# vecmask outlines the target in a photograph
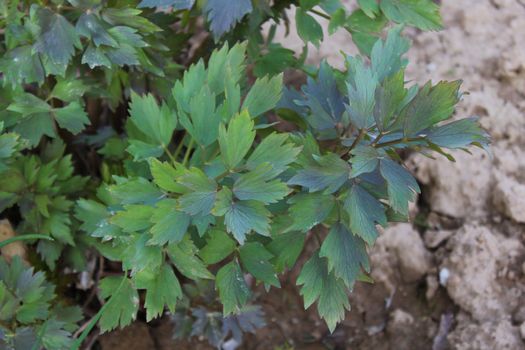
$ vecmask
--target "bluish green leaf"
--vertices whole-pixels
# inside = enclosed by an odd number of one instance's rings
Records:
[[[373,114],[375,103],[375,93],[377,85],[377,81],[371,69],[365,65],[361,58],[356,58],[348,57],[347,61],[349,65],[349,81],[347,82],[348,98],[347,110],[351,120],[356,127],[360,129],[368,129],[374,122]]]
[[[272,241],[267,246],[267,248],[275,257],[271,260],[277,272],[282,272],[286,268],[292,269],[299,256],[303,249],[305,240],[305,234],[302,232],[293,231],[272,236]]]
[[[280,287],[280,283],[275,271],[270,261],[274,257],[271,253],[267,251],[265,247],[259,242],[248,242],[241,247],[239,252],[242,266],[257,279],[264,282],[265,284],[272,285],[279,288]]]
[[[290,193],[290,190],[286,184],[277,179],[268,181],[272,176],[272,166],[267,163],[261,165],[252,171],[241,175],[238,177],[233,186],[233,192],[238,199],[243,200],[256,200],[266,204],[275,203],[283,198]]]
[[[192,8],[196,0],[142,0],[138,6],[139,8],[144,7],[157,7],[161,8],[172,7],[176,10],[188,10]]]
[[[387,183],[389,202],[391,207],[396,211],[404,216],[408,216],[408,205],[409,201],[413,201],[417,193],[421,192],[419,186],[414,178],[405,168],[391,160],[385,159],[380,160],[380,170],[381,174]]]
[[[376,223],[386,227],[387,221],[383,205],[374,197],[363,188],[355,183],[351,188],[344,203],[344,207],[350,218],[350,229],[364,240],[371,246],[372,246],[377,237]]]
[[[378,82],[383,82],[384,79],[395,74],[406,66],[409,61],[402,56],[408,51],[411,42],[407,39],[401,36],[402,27],[398,27],[389,31],[386,40],[378,40],[374,45],[371,54],[371,64],[372,70]]]
[[[251,294],[243,275],[239,265],[236,261],[231,261],[231,262],[222,267],[218,272],[216,278],[216,287],[218,290],[220,299],[223,305],[223,314],[225,315],[235,314],[240,312],[246,304]]]
[[[315,164],[311,164],[307,167],[299,172],[288,181],[288,185],[299,185],[306,188],[311,192],[315,192],[324,190],[325,193],[335,193],[349,178],[350,170],[350,166],[336,154],[330,153],[320,157],[316,157]]]
[[[467,118],[436,127],[429,130],[427,137],[431,142],[439,146],[449,148],[464,148],[473,144],[477,143],[484,147],[488,144],[489,137],[486,131],[481,128],[476,118]]]
[[[225,216],[224,221],[228,232],[232,234],[241,245],[244,244],[246,235],[253,230],[261,235],[268,236],[270,227],[269,223],[270,221],[269,217],[270,213],[265,207],[263,203],[256,201],[234,201],[232,198],[232,191],[226,187],[222,187],[224,188],[218,193],[217,202],[213,210],[213,214],[217,216]]]
[[[368,272],[370,268],[365,244],[363,240],[356,236],[351,232],[341,223],[336,223],[331,229],[328,235],[325,239],[320,249],[319,256],[327,259],[329,272],[333,270],[336,277],[342,279],[348,288],[352,289],[356,281],[362,273],[361,268]]]
[[[217,263],[221,261],[227,257],[235,250],[236,246],[236,242],[230,238],[228,234],[222,230],[212,229],[207,234],[206,245],[200,249],[198,254],[206,264],[213,264]]]
[[[233,1],[229,0],[208,0],[204,10],[207,12],[211,30],[215,38],[217,39],[233,28],[235,24],[241,20],[244,16],[253,10],[251,0],[237,0]]]
[[[255,149],[249,157],[246,163],[246,167],[250,170],[254,170],[259,166],[265,163],[269,163],[271,167],[269,176],[274,177],[287,170],[289,164],[293,163],[301,150],[301,147],[296,147],[291,143],[286,143],[288,136],[287,134],[274,132],[263,139],[259,145]]]
[[[322,223],[328,216],[334,207],[335,201],[334,197],[330,194],[314,193],[299,193],[290,198],[287,203],[291,204],[289,210],[289,214],[292,221],[291,226],[287,229],[290,231],[295,231],[295,230],[304,232],[308,231],[316,225]]]
[[[381,9],[386,16],[391,20],[398,23],[404,23],[412,25],[424,30],[439,30],[443,26],[441,17],[439,11],[439,5],[430,0],[381,0],[380,5]]]
[[[194,216],[199,215],[206,215],[210,213],[214,205],[217,192],[217,184],[214,180],[209,178],[198,168],[192,168],[179,178],[179,184],[187,188],[187,192],[179,198],[179,208],[190,215]]]
[[[193,280],[204,279],[213,279],[213,275],[207,270],[204,264],[197,255],[197,248],[187,235],[181,242],[174,244],[170,244],[168,247],[168,254],[171,260],[178,270],[185,276]]]

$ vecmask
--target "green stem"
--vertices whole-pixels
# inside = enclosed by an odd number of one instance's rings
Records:
[[[10,238],[0,242],[0,248],[2,248],[14,242],[19,241],[28,240],[43,239],[52,241],[54,240],[52,237],[40,234],[28,234],[26,235],[18,236]]]
[[[176,165],[177,161],[176,163],[176,158],[171,153],[167,147],[163,145],[163,149],[166,154],[173,164],[174,165]]]
[[[341,153],[341,157],[344,157],[350,153],[358,144],[364,137],[366,135],[367,129],[365,128],[361,129],[360,129],[358,136],[356,138],[349,148],[342,154]]]
[[[330,21],[331,19],[332,18],[328,15],[324,13],[314,9],[310,9],[309,11],[316,15],[317,15]]]
[[[185,135],[181,140],[175,151],[175,153],[173,155],[175,159],[177,159],[184,145],[184,141]]]
[[[194,143],[194,139],[192,138],[191,138],[186,150],[183,161],[183,165],[186,166],[187,166],[191,152],[193,148]]]
[[[398,139],[374,145],[374,147],[379,148],[387,147],[396,145],[402,143],[412,142],[421,141],[425,141],[425,137],[415,137],[413,138],[406,138]]]
[[[120,291],[124,284],[127,279],[127,271],[124,275],[122,280],[120,284],[109,300],[105,303],[99,311],[91,320],[88,325],[81,334],[75,341],[71,347],[71,350],[78,350],[84,341],[102,316],[105,311],[112,302],[114,302],[114,298]]]

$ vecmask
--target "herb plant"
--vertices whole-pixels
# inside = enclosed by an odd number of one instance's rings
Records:
[[[488,138],[475,119],[451,119],[461,96],[459,81],[407,85],[404,74],[409,41],[402,36],[403,24],[434,31],[442,27],[438,6],[429,0],[360,0],[352,13],[337,0],[229,1],[220,0],[56,1],[51,2],[7,0],[0,3],[2,32],[0,141],[0,206],[5,216],[17,224],[18,235],[39,234],[50,238],[30,244],[31,262],[52,274],[65,267],[84,271],[87,260],[99,256],[115,268],[93,285],[103,306],[71,347],[77,348],[96,323],[103,333],[130,324],[144,307],[147,322],[162,315],[166,309],[173,313],[178,336],[202,335],[219,348],[229,336],[240,342],[243,331],[252,331],[263,325],[263,310],[252,304],[252,287],[246,280],[248,274],[272,293],[278,293],[281,274],[294,267],[301,253],[308,256],[297,280],[306,309],[316,303],[318,312],[332,332],[350,307],[347,296],[357,281],[370,281],[368,251],[378,236],[377,226],[408,219],[408,207],[420,189],[399,155],[401,150],[441,154],[453,160],[447,149],[487,148]],[[62,324],[46,303],[52,298],[42,273],[23,272],[23,262],[15,259],[10,267],[4,263],[0,278],[0,305],[9,305],[9,327],[0,328],[0,340],[11,347],[25,321],[12,301],[26,298],[12,283],[20,274],[42,286],[42,306],[25,312],[57,330],[57,339],[47,340],[37,328],[32,334],[44,348],[65,348],[75,317]],[[346,30],[362,54],[345,57],[346,69],[340,72],[323,61],[318,68],[305,65],[309,42],[317,46],[325,37],[318,21],[327,20],[330,33]],[[296,30],[305,44],[301,56],[273,41],[277,23],[287,23],[287,9],[295,7]],[[283,74],[292,69],[304,71],[308,81],[299,89],[284,85]],[[263,35],[262,24],[271,23],[269,32]],[[213,309],[218,300],[221,310]]]

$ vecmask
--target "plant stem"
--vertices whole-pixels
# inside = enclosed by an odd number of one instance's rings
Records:
[[[185,136],[184,135],[177,147],[173,156],[176,160],[179,155],[184,145],[184,140]]]
[[[167,147],[163,145],[163,149],[166,154],[173,164],[174,166],[177,162],[176,161],[176,158],[172,154]]]
[[[424,141],[425,139],[425,137],[415,137],[413,138],[403,138],[390,141],[374,145],[374,147],[379,148],[387,147],[395,145],[402,143],[420,141]]]
[[[314,9],[310,9],[309,11],[316,15],[317,15],[330,21],[331,19],[332,18],[328,15],[324,13]]]
[[[342,154],[341,153],[341,157],[344,157],[350,153],[358,144],[363,138],[366,134],[366,128],[362,128],[364,129],[360,129],[358,136],[356,138],[349,148]]]
[[[194,143],[194,139],[192,138],[191,138],[186,150],[183,161],[183,165],[186,166],[187,166],[191,152],[193,148]]]
[[[0,248],[2,248],[7,245],[17,241],[28,240],[43,239],[52,241],[54,240],[52,237],[40,234],[26,234],[28,235],[17,236],[10,238],[0,242]]]

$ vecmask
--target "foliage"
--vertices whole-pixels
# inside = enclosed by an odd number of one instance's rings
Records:
[[[263,326],[262,311],[251,305],[254,294],[248,275],[268,290],[282,286],[279,275],[294,267],[300,254],[309,254],[297,280],[306,309],[317,302],[317,310],[332,332],[350,307],[347,295],[358,280],[370,281],[367,251],[378,237],[377,226],[408,219],[408,206],[421,189],[400,158],[401,149],[453,158],[445,149],[487,148],[488,137],[474,119],[451,119],[461,96],[459,81],[408,85],[405,78],[406,54],[410,44],[402,35],[403,24],[434,31],[442,27],[438,6],[430,0],[357,0],[358,7],[351,13],[338,0],[228,1],[219,0],[65,1],[39,2],[10,0],[0,3],[2,89],[0,95],[0,207],[4,215],[17,224],[18,234],[42,234],[53,239],[36,241],[32,263],[56,274],[64,267],[87,270],[86,259],[104,258],[114,269],[94,282],[102,305],[98,327],[104,332],[130,324],[144,308],[147,322],[162,315],[166,309],[173,313],[179,336],[204,335],[217,347],[232,336],[239,343],[243,332]],[[309,43],[318,46],[325,37],[319,21],[327,21],[330,34],[340,29],[349,33],[362,55],[345,56],[346,69],[340,72],[323,61],[318,68],[305,65]],[[277,24],[287,25],[287,10],[295,8],[296,31],[305,43],[300,56],[274,40]],[[43,340],[43,346],[66,346],[66,325],[57,321],[48,294],[38,300],[47,313],[33,313],[43,325],[49,324],[61,340]],[[293,68],[305,73],[308,81],[299,89],[285,86],[283,75]],[[217,295],[198,304],[187,285],[214,287]],[[36,273],[34,283],[47,286],[42,272]],[[17,259],[10,268],[23,269]],[[263,35],[262,26],[268,22],[269,32]],[[9,287],[5,273],[0,282]],[[89,306],[101,307],[90,299]]]
[[[72,341],[71,334],[77,327],[76,323],[82,319],[81,309],[75,306],[67,306],[57,303],[53,285],[46,281],[45,275],[41,272],[34,272],[32,268],[27,268],[19,258],[15,257],[11,263],[7,263],[4,259],[0,257],[0,349],[30,349],[43,347],[48,350],[69,349]]]

